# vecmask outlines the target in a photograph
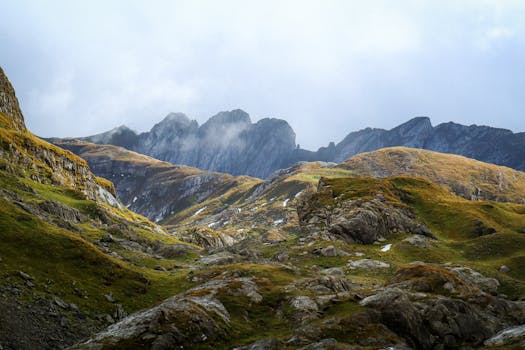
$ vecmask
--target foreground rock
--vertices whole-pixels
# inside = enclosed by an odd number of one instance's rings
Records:
[[[301,227],[304,233],[313,239],[334,240],[340,240],[350,243],[370,244],[394,234],[405,233],[434,237],[428,228],[423,224],[417,221],[411,210],[397,202],[392,198],[388,198],[381,193],[389,190],[381,180],[357,179],[320,179],[318,187],[318,191],[302,200],[297,207]],[[363,185],[365,181],[371,182],[366,184],[366,190],[359,190],[370,192],[365,195],[360,193],[356,196],[356,191],[350,188]]]
[[[216,295],[226,292],[231,295],[248,298],[255,303],[261,302],[262,296],[258,293],[257,286],[250,278],[238,278],[229,280],[212,280],[202,285],[170,298],[153,308],[134,314],[111,326],[105,331],[95,336],[84,343],[71,347],[70,350],[91,349],[111,349],[128,348],[164,350],[178,348],[189,348],[203,342],[209,342],[227,336],[230,323],[230,314]]]
[[[462,273],[434,265],[418,264],[401,269],[385,288],[361,301],[361,305],[368,307],[379,312],[381,322],[406,340],[415,349],[429,350],[441,346],[452,349],[470,346],[480,346],[488,338],[505,328],[525,322],[525,302],[514,302],[492,296],[484,291],[486,285],[474,283],[484,279],[468,280],[460,278]]]

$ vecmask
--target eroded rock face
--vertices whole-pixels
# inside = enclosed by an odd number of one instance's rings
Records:
[[[26,129],[24,121],[24,118],[19,105],[18,100],[16,97],[15,92],[10,82],[2,69],[0,67],[0,113],[3,113],[10,117],[11,126],[15,128],[18,131],[25,131]]]
[[[319,183],[318,192],[311,195],[298,204],[297,210],[299,215],[300,224],[303,232],[313,238],[332,240],[342,240],[349,243],[371,244],[392,234],[405,233],[434,237],[428,228],[423,224],[417,221],[414,214],[406,207],[394,204],[381,195],[370,198],[365,197],[353,199],[340,198],[332,194],[330,185],[321,179]],[[326,197],[330,200],[330,204],[325,205]]]
[[[249,298],[252,302],[257,303],[262,301],[262,297],[258,292],[257,285],[250,278],[237,278],[228,280],[212,280],[204,284],[168,299],[157,306],[127,317],[85,342],[69,348],[72,350],[117,349],[122,347],[161,350],[190,347],[203,342],[227,336],[230,322],[230,315],[220,300],[217,295],[226,292],[231,295]]]
[[[419,264],[399,270],[391,283],[377,293],[362,300],[360,304],[379,311],[381,322],[406,340],[413,347],[419,349],[432,349],[441,344],[451,348],[458,348],[462,346],[479,346],[486,339],[504,328],[525,322],[525,303],[511,301],[490,295],[484,291],[485,286],[482,278],[464,280],[460,277],[462,272],[456,273],[454,270],[433,265]]]

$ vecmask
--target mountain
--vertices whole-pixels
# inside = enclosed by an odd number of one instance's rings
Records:
[[[428,117],[417,117],[391,130],[375,129],[366,129],[349,134],[345,139],[335,146],[330,160],[340,162],[353,155],[386,147],[401,146],[426,149],[444,153],[456,154],[486,162],[510,167],[519,170],[525,170],[525,133],[514,133],[508,130],[476,125],[466,126],[450,122],[433,127]]]
[[[198,254],[199,248],[179,241],[167,234],[165,230],[145,218],[126,209],[118,199],[112,183],[93,174],[84,160],[70,152],[39,139],[27,130],[15,93],[4,72],[0,68],[0,269],[2,277],[0,283],[0,346],[4,349],[56,349],[68,346],[141,308],[147,307],[179,291],[172,279],[166,284],[166,277],[154,270],[152,264],[170,264]]]
[[[392,147],[359,154],[350,158],[337,166],[337,167],[353,171],[354,176],[368,176],[382,178],[392,176],[415,176],[422,177],[447,188],[454,193],[467,199],[474,200],[489,200],[520,203],[525,204],[525,173],[508,168],[478,161],[461,156],[430,151],[426,150],[401,147]]]
[[[122,126],[105,133],[78,139],[95,143],[116,145],[175,164],[182,164],[207,170],[265,178],[271,175],[274,171],[291,166],[300,161],[316,161],[341,162],[354,155],[387,147],[400,146],[425,149],[446,153],[461,155],[481,161],[505,166],[519,170],[525,170],[525,133],[514,133],[508,130],[473,125],[468,126],[452,123],[446,123],[433,127],[428,117],[418,117],[390,130],[368,128],[348,134],[339,144],[332,143],[314,152],[298,148],[295,144],[295,134],[286,121],[277,119],[263,119],[253,125],[247,113],[239,110],[229,112],[221,112],[200,126],[183,114],[170,114],[148,132],[138,134],[126,127]]]
[[[182,165],[175,165],[152,158],[120,147],[109,145],[101,145],[79,141],[62,141],[55,144],[61,147],[71,151],[85,159],[94,173],[101,177],[111,180],[115,185],[119,197],[128,208],[155,221],[160,221],[167,217],[214,197],[223,196],[227,193],[234,196],[244,192],[253,186],[263,181],[245,176],[236,177],[227,174],[205,171]]]
[[[482,196],[470,200],[452,193],[456,182],[463,179],[500,199],[512,200],[510,190],[520,192],[520,186],[510,187],[505,180],[494,184],[492,175],[501,171],[503,180],[518,174],[458,157],[397,148],[377,152],[377,161],[370,166],[366,157],[342,163],[302,162],[274,173],[266,180],[220,174],[162,162],[122,148],[71,141],[61,144],[83,155],[88,161],[34,136],[24,126],[14,94],[3,84],[1,111],[0,118],[0,346],[4,349],[186,349],[475,349],[497,350],[523,348],[525,315],[525,204],[484,200]],[[160,212],[175,209],[160,220],[164,228],[129,210],[120,202],[119,192],[131,208],[138,193],[145,196],[135,209],[148,212],[148,202]],[[458,174],[447,181],[446,168],[456,162]],[[408,172],[404,176],[372,177],[396,170]],[[94,175],[88,164],[97,172],[115,180],[117,191],[110,181]]]
[[[180,113],[173,113],[169,115],[153,127],[149,132],[137,134],[124,126],[117,128],[105,133],[79,139],[85,141],[102,144],[110,144],[119,146],[175,164],[183,164],[202,169],[227,173],[235,175],[247,175],[259,177],[266,177],[276,170],[288,166],[289,162],[288,158],[295,148],[295,134],[286,121],[277,119],[262,119],[256,123],[252,123],[248,114],[240,110],[235,110],[228,112],[222,112],[214,116],[201,126],[195,121]]]

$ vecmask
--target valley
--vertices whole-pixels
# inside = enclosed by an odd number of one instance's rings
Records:
[[[27,130],[14,90],[0,69],[0,296],[0,349],[68,349],[73,350],[168,349],[425,349],[520,349],[524,347],[525,299],[525,172],[456,155],[426,150],[411,137],[425,135],[426,141],[445,126],[431,127],[425,118],[395,131],[366,131],[383,135],[403,135],[409,142],[385,142],[349,151],[353,142],[364,144],[352,136],[339,146],[348,156],[282,158],[264,131],[259,136],[265,147],[253,146],[259,157],[246,153],[221,153],[227,144],[208,149],[207,166],[200,168],[177,164],[180,157],[194,157],[183,150],[191,135],[211,135],[230,123],[242,126],[233,139],[247,141],[260,129],[276,122],[286,135],[292,130],[276,119],[252,124],[242,110],[223,114],[201,127],[179,114],[162,121],[172,129],[157,125],[150,134],[140,136],[124,128],[108,134],[82,139],[42,140]],[[184,135],[184,140],[166,147],[180,153],[157,153],[156,147],[166,135]],[[494,163],[520,168],[520,162],[493,159]],[[278,145],[296,152],[295,139]],[[240,160],[234,170],[229,160]]]

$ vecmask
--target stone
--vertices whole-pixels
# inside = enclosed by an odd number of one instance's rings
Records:
[[[507,273],[511,271],[511,270],[508,266],[504,265],[502,265],[501,267],[500,265],[499,271],[503,273]]]
[[[345,275],[345,273],[343,269],[338,267],[332,267],[334,268],[329,268],[321,270],[320,272],[321,274],[334,276],[341,277]]]
[[[19,271],[19,276],[23,279],[27,281],[33,281],[34,279],[34,277],[22,271]]]
[[[105,243],[111,243],[115,242],[115,241],[112,235],[110,234],[108,234],[106,235],[101,238],[100,237],[100,242]]]
[[[307,296],[297,296],[292,299],[290,303],[292,307],[300,311],[309,312],[317,312],[318,310],[318,306],[315,302],[314,300]]]
[[[113,296],[111,292],[109,294],[105,294],[104,296],[106,300],[110,303],[115,303],[116,301]]]
[[[54,303],[63,309],[67,310],[68,308],[69,310],[69,304],[65,302],[60,298],[58,296],[54,296],[53,299]]]
[[[232,263],[241,259],[240,255],[230,253],[230,252],[225,251],[213,254],[203,257],[199,260],[202,263],[206,265],[222,265]]]
[[[431,242],[430,244],[430,239],[424,236],[420,235],[413,235],[409,237],[407,237],[402,241],[407,242],[415,246],[423,248],[428,248],[432,246]]]
[[[279,350],[283,348],[283,344],[278,340],[273,338],[267,338],[265,339],[261,339],[251,344],[239,347],[233,348],[233,350]]]
[[[347,265],[348,265],[349,268],[354,269],[382,269],[389,268],[390,264],[381,261],[369,259],[362,259],[354,261],[349,261]]]
[[[496,346],[515,345],[520,344],[525,347],[525,325],[521,325],[514,327],[508,328],[501,331],[492,337],[486,340],[484,343],[485,346]]]

